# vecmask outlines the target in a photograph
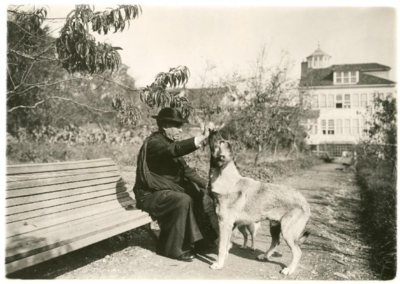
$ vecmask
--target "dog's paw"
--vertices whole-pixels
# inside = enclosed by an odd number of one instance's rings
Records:
[[[223,265],[222,265],[218,263],[213,263],[210,267],[211,269],[216,270],[222,269]]]
[[[243,245],[239,247],[241,248],[239,249],[246,249],[248,247]]]
[[[268,261],[268,259],[267,254],[261,254],[257,256],[257,259],[260,260],[264,261]]]
[[[293,273],[293,271],[287,267],[283,269],[280,273],[284,275],[289,275]]]

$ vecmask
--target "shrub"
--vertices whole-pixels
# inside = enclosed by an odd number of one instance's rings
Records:
[[[93,159],[104,158],[112,158],[119,166],[135,166],[139,147],[136,145],[131,144],[119,145],[110,145],[105,143],[92,145],[70,145],[62,143],[55,144],[51,143],[27,142],[20,142],[10,143],[7,144],[7,164],[40,163],[46,163],[68,161],[73,161]]]
[[[397,230],[396,203],[396,176],[393,176],[391,169],[392,165],[388,162],[384,160],[377,160],[373,157],[366,157],[357,163],[357,179],[361,189],[361,198],[363,214],[363,223],[367,238],[372,248],[371,255],[373,256],[370,260],[372,268],[378,273],[383,280],[393,279],[396,275],[396,234]]]

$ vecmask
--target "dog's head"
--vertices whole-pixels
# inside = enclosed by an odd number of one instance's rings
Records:
[[[232,146],[230,142],[226,140],[223,139],[219,132],[219,128],[214,129],[216,130],[211,130],[210,132],[209,139],[208,137],[209,142],[211,157],[211,166],[214,167],[220,167],[220,168],[225,166],[231,161],[234,159],[234,155]]]

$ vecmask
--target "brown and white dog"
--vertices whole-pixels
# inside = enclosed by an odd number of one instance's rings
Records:
[[[268,183],[262,183],[250,178],[242,177],[235,166],[232,147],[230,143],[222,139],[217,130],[212,130],[209,136],[209,143],[211,154],[210,172],[209,174],[211,191],[216,203],[216,212],[218,217],[219,233],[219,243],[218,260],[209,267],[215,269],[222,269],[229,252],[231,235],[234,225],[250,225],[265,220],[270,220],[270,229],[272,240],[269,250],[256,258],[260,260],[267,260],[271,257],[279,243],[281,232],[285,241],[291,249],[293,257],[291,264],[282,270],[282,274],[289,275],[294,272],[300,260],[302,253],[299,246],[307,239],[309,232],[305,232],[305,227],[310,217],[310,206],[301,193],[295,189]]]

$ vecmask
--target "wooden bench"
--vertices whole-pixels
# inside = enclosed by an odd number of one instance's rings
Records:
[[[149,215],[135,208],[135,202],[132,190],[127,188],[119,173],[118,168],[111,159],[90,160],[45,164],[12,165],[7,167],[6,212],[6,274],[10,273],[42,262],[92,244],[135,228],[151,222]]]

